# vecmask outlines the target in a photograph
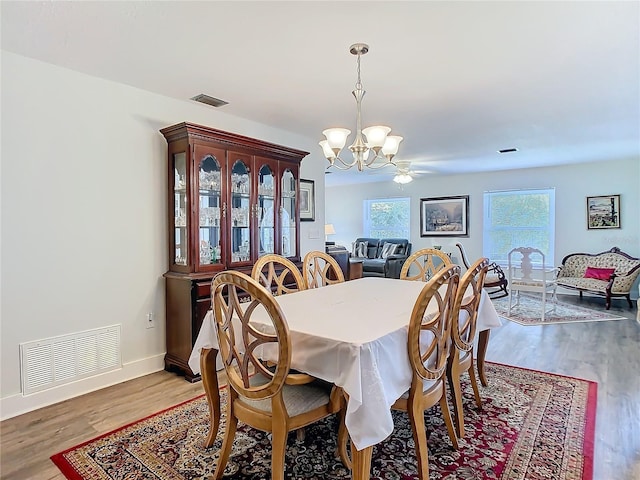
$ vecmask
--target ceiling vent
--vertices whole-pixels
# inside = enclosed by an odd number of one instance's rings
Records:
[[[204,104],[206,104],[217,108],[228,104],[229,102],[213,97],[209,96],[205,94],[198,94],[190,99]]]
[[[507,148],[509,149],[504,149],[498,150],[498,153],[504,154],[507,153],[511,153],[516,152],[519,150],[516,148]]]

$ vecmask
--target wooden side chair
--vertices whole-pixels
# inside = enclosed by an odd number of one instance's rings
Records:
[[[301,273],[296,265],[288,259],[282,256],[275,254],[269,254],[261,257],[257,260],[252,269],[251,277],[261,284],[275,296],[298,291],[305,289],[305,283]]]
[[[400,274],[400,279],[419,281],[428,281],[439,271],[453,264],[453,263],[448,255],[437,249],[426,248],[417,251],[406,259],[402,267]]]
[[[343,272],[336,260],[332,257],[324,252],[318,251],[310,251],[305,256],[303,260],[303,276],[305,283],[305,289],[316,288],[332,284],[345,282],[345,280]]]
[[[480,258],[472,265],[463,276],[460,282],[456,297],[452,315],[451,339],[452,345],[447,368],[447,376],[453,396],[455,424],[458,438],[464,437],[464,425],[460,379],[463,372],[468,372],[478,408],[483,407],[474,370],[474,342],[476,330],[478,312],[484,281],[488,268],[489,262],[487,258]]]
[[[504,272],[498,263],[493,262],[489,264],[487,274],[485,280],[485,287],[489,296],[494,299],[501,298],[509,295],[508,287],[508,281]],[[456,247],[459,249],[462,261],[467,270],[471,267],[467,257],[465,249],[461,243],[456,243]]]
[[[341,389],[335,386],[330,388],[305,374],[294,374],[290,372],[291,354],[291,344],[287,322],[276,300],[268,290],[247,275],[234,271],[224,271],[214,277],[211,290],[213,310],[220,351],[228,381],[227,389],[226,428],[218,462],[212,478],[221,479],[231,452],[238,421],[272,434],[272,450],[271,479],[284,480],[285,454],[288,433],[344,410],[345,401]],[[257,357],[257,352],[267,350],[278,355],[273,367],[268,369]],[[342,420],[338,438],[344,443],[347,433]],[[256,312],[260,312],[260,330],[253,324]],[[271,324],[264,324],[266,316]],[[348,458],[343,458],[345,465],[349,462]]]
[[[410,389],[392,405],[392,409],[408,412],[414,439],[420,480],[429,480],[428,450],[424,418],[424,411],[439,403],[453,448],[458,449],[458,442],[447,400],[445,376],[450,349],[450,330],[453,319],[452,314],[458,286],[460,267],[456,265],[448,265],[435,274],[422,290],[415,303],[410,320],[408,332],[408,346],[409,358],[412,369],[412,379]],[[427,308],[435,304],[435,309]],[[446,289],[439,288],[446,284]]]
[[[546,306],[547,294],[551,293],[553,298],[556,299],[557,277],[557,267],[548,268],[545,262],[545,255],[541,250],[530,247],[518,247],[511,250],[508,255],[508,276],[511,293],[509,300],[509,304],[508,313],[510,314],[513,307],[519,306],[520,298],[520,292],[526,292],[541,293],[541,320],[545,321],[545,315],[555,310],[555,301],[553,307],[548,312]],[[517,257],[518,253],[520,256],[519,260]]]

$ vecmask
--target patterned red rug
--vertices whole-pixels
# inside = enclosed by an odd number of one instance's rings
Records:
[[[489,362],[487,369],[490,385],[482,390],[483,411],[476,410],[472,401],[473,395],[469,386],[465,385],[465,424],[467,431],[458,451],[453,450],[438,408],[426,415],[431,479],[462,480],[506,479],[537,480],[592,480],[597,383],[593,382]],[[132,480],[153,479],[168,480],[205,479],[214,472],[222,437],[221,433],[212,449],[203,449],[202,443],[208,431],[208,410],[205,398],[199,397],[52,456],[52,460],[69,480]],[[337,426],[334,417],[307,428],[305,440],[299,443],[292,433],[288,442],[286,476],[292,479],[348,479],[349,473],[334,455]],[[406,414],[394,412],[395,429],[392,435],[373,449],[372,479],[417,479],[413,439]],[[241,424],[237,434],[225,478],[258,480],[270,477],[270,438],[265,434]]]

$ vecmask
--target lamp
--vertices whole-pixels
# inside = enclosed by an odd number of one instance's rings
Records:
[[[393,181],[396,183],[401,184],[405,184],[409,183],[413,180],[412,176],[406,173],[399,173],[394,176]]]
[[[334,242],[328,242],[328,236],[336,234],[335,228],[334,228],[333,224],[325,224],[325,238],[326,244],[334,244]]]
[[[400,143],[404,138],[400,136],[388,135],[392,128],[385,126],[373,126],[361,129],[361,105],[365,92],[362,85],[360,75],[360,57],[368,52],[369,46],[363,43],[357,43],[350,46],[350,53],[357,56],[357,81],[355,85],[355,89],[352,93],[356,100],[357,109],[356,124],[356,135],[354,141],[349,148],[353,155],[353,161],[347,162],[340,158],[340,154],[351,131],[344,128],[330,128],[323,131],[326,139],[319,142],[325,156],[329,162],[329,167],[334,166],[339,169],[346,170],[354,166],[360,171],[365,167],[375,169],[394,164],[391,159],[396,155]],[[373,164],[380,159],[382,163]],[[374,155],[369,155],[372,150]]]

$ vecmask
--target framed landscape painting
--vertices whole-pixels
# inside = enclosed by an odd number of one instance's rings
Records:
[[[620,195],[607,195],[605,196],[595,196],[587,197],[587,225],[588,229],[600,229],[621,228],[620,219]]]
[[[314,181],[308,180],[300,179],[300,221],[314,221],[315,217],[315,202]]]
[[[452,196],[448,197],[442,197],[422,198],[420,201],[420,233],[421,237],[441,237],[468,236],[468,210],[469,196]]]

